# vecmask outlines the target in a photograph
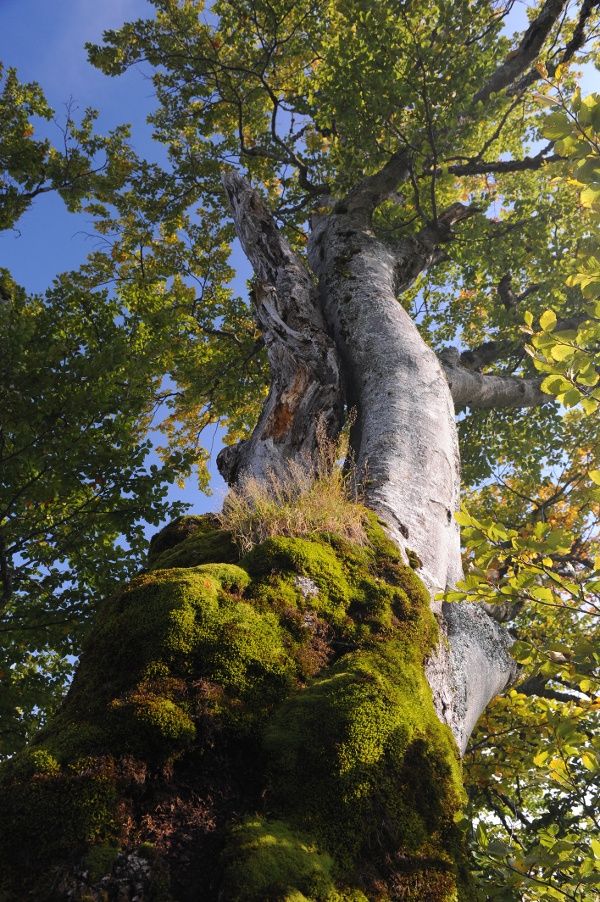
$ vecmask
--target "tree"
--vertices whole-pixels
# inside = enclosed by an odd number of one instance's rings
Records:
[[[488,702],[519,676],[502,619],[521,629],[527,620],[530,642],[517,644],[516,655],[532,672],[515,694],[570,705],[561,735],[567,750],[551,759],[561,789],[571,774],[584,823],[596,785],[586,779],[591,710],[590,601],[580,602],[597,565],[589,561],[589,526],[598,504],[585,478],[597,472],[598,445],[592,421],[548,403],[551,391],[566,405],[594,414],[596,316],[583,309],[578,285],[595,285],[593,276],[570,273],[570,261],[589,250],[591,222],[563,172],[574,155],[564,118],[545,118],[545,103],[578,104],[573,66],[589,58],[597,29],[597,3],[548,0],[531,9],[529,26],[512,41],[501,34],[511,4],[472,3],[216,2],[205,22],[199,3],[155,0],[156,18],[129,23],[89,50],[92,61],[111,75],[143,60],[154,66],[159,108],[153,118],[158,137],[169,145],[171,172],[145,167],[95,212],[114,249],[92,265],[133,285],[161,284],[166,309],[184,306],[194,331],[192,360],[182,353],[172,367],[182,389],[174,405],[175,418],[231,419],[230,446],[218,457],[221,471],[231,485],[288,478],[293,463],[318,459],[320,435],[335,443],[350,409],[356,414],[349,438],[362,497],[435,597],[447,591],[447,601],[433,604],[440,632],[434,641],[414,583],[374,526],[375,558],[361,561],[371,581],[400,586],[412,608],[421,657],[403,661],[406,674],[426,673],[439,719],[447,724],[461,753]],[[377,780],[360,754],[348,751],[349,767],[365,770],[364,797],[386,813],[380,826],[364,821],[365,843],[352,846],[303,810],[298,772],[311,795],[313,774],[299,766],[273,804],[280,819],[248,821],[229,840],[225,890],[234,898],[294,897],[375,898],[447,899],[472,894],[449,812],[456,812],[449,763],[432,722],[423,725],[395,694],[394,680],[420,698],[419,675],[408,689],[385,638],[380,645],[341,655],[332,674],[349,680],[345,705],[376,705],[358,686],[375,681],[389,711],[404,712],[405,720],[375,734]],[[489,807],[488,826],[513,838],[515,819],[536,830],[536,841],[518,859],[499,837],[491,848],[483,816],[480,834],[492,860],[480,865],[490,895],[521,891],[529,898],[593,898],[593,873],[565,868],[564,855],[588,850],[573,843],[563,793],[552,800],[560,837],[556,842],[534,791],[495,792],[487,755],[474,762],[473,792]],[[432,770],[413,779],[438,787],[425,814],[414,799],[414,822],[440,808],[439,821],[410,851],[391,800],[385,765],[403,773],[406,806],[413,763],[397,735],[418,723]],[[333,709],[317,706],[305,745],[299,739],[302,701],[284,702],[265,741],[283,771],[300,747],[309,760],[318,722]],[[254,270],[250,308],[223,293],[223,244],[232,238],[223,216],[232,216],[237,236]],[[156,672],[113,702],[148,724],[168,717],[157,705]],[[478,568],[463,585],[458,522],[465,524]],[[459,515],[459,431],[466,483],[475,488],[470,513]],[[560,727],[553,707],[537,702],[536,714],[550,742]],[[225,591],[241,592],[245,576],[205,571]],[[169,707],[172,740],[189,737],[194,725]],[[274,664],[259,647],[253,665],[274,680]],[[104,639],[101,631],[80,687],[91,678]],[[285,861],[260,856],[268,845],[290,850]],[[182,275],[204,279],[202,305]],[[279,888],[267,884],[261,870],[281,868]],[[537,613],[539,604],[567,610],[563,619]],[[458,600],[457,592],[483,598],[488,609]],[[523,773],[538,764],[520,745]],[[187,425],[175,439],[185,447],[196,430]],[[256,581],[262,572],[256,558],[244,570]],[[316,677],[309,700],[327,692]],[[509,716],[506,703],[498,716],[498,735]],[[577,636],[572,645],[552,646],[569,633]],[[282,737],[281,717],[290,719],[290,738]],[[578,176],[595,178],[594,159]],[[390,843],[402,834],[401,859]],[[37,772],[55,774],[54,758]],[[213,271],[206,255],[219,249]],[[264,360],[270,365],[266,400]],[[588,139],[582,160],[594,156]],[[265,676],[264,696],[275,689]]]
[[[0,272],[0,469],[0,632],[2,636],[0,755],[12,755],[32,736],[60,701],[98,599],[138,570],[145,551],[144,520],[157,524],[182,510],[165,499],[169,484],[187,468],[186,456],[173,449],[163,467],[145,465],[150,445],[146,432],[165,393],[161,382],[168,369],[167,345],[174,343],[158,326],[163,313],[148,293],[140,304],[125,287],[116,298],[89,272],[63,273],[43,296],[28,296],[3,268]],[[14,228],[28,205],[41,194],[58,190],[72,210],[86,200],[110,197],[137,163],[125,142],[125,128],[104,139],[92,133],[94,114],[89,110],[79,126],[69,117],[65,127],[63,152],[34,136],[34,119],[52,117],[39,86],[20,84],[14,71],[7,71],[0,94],[1,228]]]

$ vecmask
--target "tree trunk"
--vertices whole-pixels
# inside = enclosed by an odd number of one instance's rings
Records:
[[[452,398],[442,367],[397,299],[423,267],[416,246],[410,256],[395,254],[374,236],[367,223],[346,211],[328,217],[313,234],[308,256],[318,278],[323,309],[343,362],[343,372],[348,403],[357,409],[357,419],[353,440],[357,471],[366,504],[381,516],[398,546],[414,551],[421,561],[420,574],[434,592],[455,584],[462,574],[458,526],[453,516],[459,505],[459,453]]]
[[[316,222],[308,244],[308,260],[320,291],[311,290],[308,272],[272,225],[278,244],[286,247],[281,259],[274,267],[270,242],[257,244],[254,236],[267,234],[264,220],[273,221],[258,196],[235,172],[224,176],[238,235],[259,279],[269,278],[274,291],[277,280],[285,284],[285,315],[319,322],[319,340],[309,347],[320,363],[313,366],[306,346],[294,345],[294,363],[312,370],[311,386],[318,385],[324,362],[335,355],[337,386],[357,415],[351,437],[353,460],[365,504],[379,515],[392,539],[410,559],[420,561],[419,574],[429,589],[444,639],[429,659],[427,673],[438,715],[451,729],[462,754],[476,722],[491,699],[504,689],[517,672],[509,653],[510,636],[484,612],[472,605],[440,604],[434,597],[461,579],[460,534],[454,515],[460,501],[460,462],[452,393],[448,373],[454,375],[460,402],[489,405],[492,395],[508,403],[528,403],[532,390],[517,392],[514,380],[487,377],[443,365],[426,343],[397,298],[437,256],[440,242],[447,239],[450,227],[469,213],[458,203],[440,215],[437,225],[395,245],[384,244],[371,230],[370,213],[381,192],[393,186],[404,161],[400,155],[390,166],[355,189]],[[298,397],[288,431],[282,431],[274,441],[282,457],[289,460],[298,434],[305,436],[304,455],[315,449],[315,408],[301,405]],[[264,475],[262,438],[274,392],[273,386],[252,439],[240,449],[244,459],[231,482]],[[279,357],[271,354],[272,384],[281,395],[287,392],[286,370],[278,366]],[[321,393],[328,395],[324,412],[333,428],[341,422],[329,383],[322,383]],[[267,335],[275,331],[286,341],[278,316],[260,320]],[[325,319],[336,350],[323,335],[322,314]],[[473,387],[472,398],[464,385]],[[220,466],[226,478],[231,472]]]
[[[327,436],[337,436],[342,424],[343,406],[338,355],[326,329],[313,280],[277,230],[271,216],[258,195],[234,171],[224,175],[224,183],[234,215],[238,237],[254,269],[256,279],[252,300],[255,317],[263,335],[271,370],[271,388],[252,438],[233,447],[226,447],[218,456],[219,470],[230,485],[250,476],[263,481],[270,472],[285,478],[287,465],[293,460],[299,460],[308,466],[316,448],[319,423]]]
[[[515,673],[507,635],[479,606],[439,603],[434,596],[461,576],[459,538],[454,514],[459,495],[459,460],[451,387],[442,366],[396,298],[435,257],[445,228],[465,215],[460,205],[445,212],[436,226],[393,248],[378,240],[368,225],[372,181],[318,223],[308,246],[312,275],[280,235],[260,197],[235,173],[224,177],[240,240],[256,271],[255,312],[264,336],[272,372],[271,390],[252,438],[218,457],[222,470],[233,484],[274,472],[285,478],[291,460],[311,467],[322,423],[332,440],[341,429],[344,400],[358,412],[352,438],[358,478],[368,507],[368,543],[361,547],[334,537],[273,538],[243,557],[212,517],[177,520],[153,539],[147,570],[102,606],[64,705],[25,751],[0,771],[0,896],[8,902],[66,900],[96,902],[265,902],[387,899],[408,902],[464,902],[475,899],[464,840],[456,823],[464,799],[458,759],[481,712]]]

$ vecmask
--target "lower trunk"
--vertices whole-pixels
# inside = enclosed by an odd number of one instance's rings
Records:
[[[303,454],[316,450],[315,411],[321,397],[326,400],[322,411],[333,435],[340,420],[341,393],[357,414],[352,436],[353,462],[365,503],[380,516],[394,542],[417,567],[432,596],[455,584],[462,574],[459,530],[454,515],[459,503],[460,463],[453,403],[446,374],[397,297],[435,257],[435,230],[392,249],[376,238],[359,207],[340,203],[317,221],[309,242],[308,259],[319,284],[318,298],[303,264],[289,249],[258,196],[237,174],[224,176],[238,234],[259,279],[269,279],[278,306],[274,314],[265,308],[260,322],[270,345],[287,347],[296,368],[304,367],[312,373],[310,405],[302,404],[302,392],[295,392],[287,425],[271,443],[285,461],[291,459],[298,435],[304,437]],[[438,714],[450,727],[461,751],[486,704],[515,676],[515,665],[509,654],[510,637],[486,613],[472,607],[433,603],[445,638],[431,658],[427,670]],[[291,391],[290,370],[278,365],[285,356],[271,353],[272,389],[251,441],[228,453],[240,462],[230,482],[264,476],[265,424],[269,424],[273,399]],[[318,381],[329,360],[336,360],[335,380]],[[308,345],[298,340],[304,322],[310,325],[306,334],[315,338]],[[323,313],[333,342],[324,329]],[[462,209],[451,213],[456,218],[464,215]]]
[[[445,373],[397,297],[423,265],[410,255],[410,244],[396,254],[375,238],[369,228],[342,212],[331,216],[315,229],[309,254],[320,281],[322,304],[342,360],[348,403],[355,406],[357,414],[353,449],[357,473],[366,505],[378,513],[395,542],[417,566],[433,597],[462,578],[459,528],[454,515],[459,506],[460,462],[453,401]],[[438,714],[450,727],[462,754],[475,724],[491,699],[515,676],[516,667],[509,653],[510,637],[483,611],[472,605],[444,604],[442,608],[434,603],[445,639],[428,661],[427,672]]]
[[[103,605],[64,705],[31,745],[0,770],[0,896],[4,902],[71,900],[91,902],[254,902],[403,900],[409,902],[446,902],[473,899],[464,840],[455,822],[463,801],[459,760],[452,734],[438,719],[423,671],[424,658],[440,640],[427,591],[372,515],[367,526],[369,543],[358,547],[343,539],[273,538],[240,560],[229,538],[210,518],[182,518],[153,540],[148,570]]]

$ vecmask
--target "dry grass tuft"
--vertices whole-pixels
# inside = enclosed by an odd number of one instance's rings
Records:
[[[344,537],[358,544],[365,544],[367,540],[364,521],[364,510],[354,495],[352,474],[342,470],[337,461],[339,447],[321,436],[315,462],[290,462],[284,475],[270,473],[264,482],[251,477],[229,491],[219,518],[221,527],[230,531],[237,546],[245,553],[269,537],[278,536],[304,536],[319,532],[330,532]]]

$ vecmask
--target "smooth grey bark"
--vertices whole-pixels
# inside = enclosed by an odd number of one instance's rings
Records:
[[[469,738],[479,718],[491,700],[515,680],[518,674],[518,666],[510,654],[511,635],[487,613],[482,605],[459,603],[444,603],[438,618],[443,637],[435,653],[426,663],[426,673],[438,715],[450,727],[461,753],[465,752]]]
[[[332,435],[340,428],[343,397],[358,415],[351,436],[357,472],[366,504],[380,515],[390,534],[401,548],[415,552],[423,564],[419,571],[434,596],[462,577],[459,531],[454,515],[459,503],[459,455],[453,400],[446,372],[397,299],[421,271],[437,259],[440,243],[448,238],[452,224],[470,214],[460,203],[441,213],[437,224],[392,247],[381,242],[370,228],[370,213],[381,194],[391,190],[404,163],[399,154],[386,172],[367,180],[315,224],[307,252],[313,275],[289,249],[257,194],[236,173],[224,176],[238,236],[259,280],[254,300],[257,319],[265,336],[272,372],[272,388],[252,438],[219,456],[219,467],[231,484],[252,476],[262,479],[269,470],[316,451],[316,422],[324,412]],[[433,602],[444,638],[426,668],[439,717],[449,725],[462,752],[471,731],[489,701],[516,676],[508,634],[481,609],[474,606]],[[274,435],[274,410],[290,410]]]
[[[309,243],[309,261],[319,278],[322,306],[342,359],[347,401],[358,412],[352,441],[356,466],[365,502],[382,517],[395,541],[403,548],[415,551],[422,563],[421,575],[435,592],[454,584],[461,575],[459,530],[454,515],[459,503],[459,455],[452,400],[445,375],[433,351],[425,344],[412,320],[398,302],[397,294],[407,287],[430,260],[435,247],[415,241],[393,251],[375,237],[360,210],[332,213],[317,226]]]
[[[454,356],[447,352],[440,356],[443,367],[456,410],[468,407],[475,409],[508,408],[539,406],[550,401],[550,397],[540,389],[542,378],[527,379],[516,377],[477,372],[460,365],[458,350]]]

